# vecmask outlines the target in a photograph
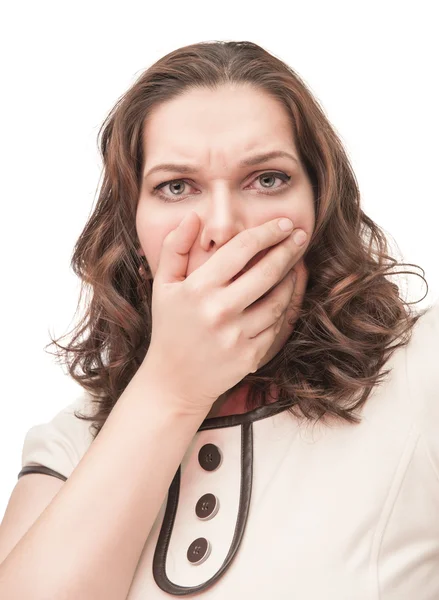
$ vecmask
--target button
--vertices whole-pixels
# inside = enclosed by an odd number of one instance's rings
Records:
[[[209,443],[202,446],[199,452],[198,457],[199,463],[204,470],[209,471],[213,471],[219,467],[222,461],[222,455],[220,449],[216,445]]]
[[[187,553],[187,557],[189,562],[194,565],[198,565],[202,563],[207,559],[210,554],[211,550],[211,546],[208,540],[204,537],[200,537],[193,541],[189,547]]]
[[[199,499],[196,505],[195,510],[197,517],[202,520],[212,519],[217,513],[219,509],[219,500],[214,494],[210,493],[206,493]]]

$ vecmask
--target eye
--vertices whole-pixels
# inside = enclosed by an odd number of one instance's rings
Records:
[[[281,185],[275,188],[272,185],[264,186],[266,190],[274,189],[274,191],[257,191],[258,194],[267,195],[273,195],[279,193],[290,186],[291,176],[283,172],[265,172],[265,173],[258,175],[253,181],[265,179],[266,180],[280,179]],[[191,185],[186,179],[175,179],[163,182],[153,188],[153,195],[157,195],[166,202],[178,202],[190,195],[189,193],[185,195],[181,193],[173,194],[174,199],[169,196],[164,194],[161,190],[165,188],[165,186],[169,186],[177,184],[177,190],[179,193],[184,185]]]

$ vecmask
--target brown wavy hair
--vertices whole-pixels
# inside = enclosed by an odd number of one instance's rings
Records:
[[[118,399],[143,361],[151,340],[152,318],[151,313],[152,281],[143,279],[139,273],[142,260],[135,224],[136,210],[140,191],[144,153],[142,138],[144,121],[156,105],[175,98],[194,87],[214,90],[225,84],[249,84],[279,100],[288,112],[297,148],[314,190],[316,225],[304,258],[309,274],[307,289],[290,337],[280,352],[256,372],[249,374],[229,391],[248,383],[247,410],[266,403],[271,383],[277,387],[279,401],[298,417],[315,420],[331,416],[353,423],[360,422],[358,412],[375,386],[390,372],[380,370],[393,352],[409,342],[413,325],[426,310],[414,315],[409,303],[402,299],[398,285],[391,281],[391,268],[406,265],[389,256],[385,233],[361,210],[358,183],[341,142],[319,104],[298,74],[282,61],[258,45],[248,41],[215,41],[195,44],[172,51],[147,69],[117,102],[101,126],[98,137],[103,164],[103,176],[97,203],[75,245],[71,266],[82,283],[76,314],[85,292],[90,292],[85,311],[66,347],[50,337],[59,350],[58,358],[67,364],[69,373],[93,398],[94,415],[75,414],[79,418],[92,421],[90,432],[96,437]],[[410,270],[393,272],[418,275]]]

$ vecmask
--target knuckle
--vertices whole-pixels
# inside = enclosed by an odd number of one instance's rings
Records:
[[[218,315],[215,309],[216,308],[211,305],[206,305],[202,311],[203,319],[209,329],[214,329],[219,323]]]
[[[223,305],[218,305],[217,303],[209,302],[204,307],[203,313],[205,320],[210,328],[215,328],[223,324],[226,320],[228,316],[228,309]]]
[[[257,244],[257,240],[250,230],[246,229],[240,233],[237,239],[239,248],[241,249],[246,248],[244,249],[250,248],[250,249],[254,248]]]
[[[216,309],[216,322],[220,324],[224,323],[228,318],[229,316],[229,312],[228,308],[224,305],[218,305]]]
[[[272,278],[276,280],[280,279],[283,270],[281,266],[277,264],[272,261],[269,261],[265,264],[260,266],[261,273],[263,277],[271,280]]]
[[[240,333],[239,329],[235,328],[229,328],[227,332],[224,334],[223,343],[223,347],[227,350],[232,350],[236,348],[239,342],[240,337]]]
[[[285,310],[283,304],[280,302],[278,301],[274,303],[272,307],[272,312],[273,316],[276,320],[280,318],[284,311]]]

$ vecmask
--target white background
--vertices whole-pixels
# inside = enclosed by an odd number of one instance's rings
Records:
[[[73,247],[94,205],[101,167],[96,144],[97,130],[110,108],[142,72],[165,54],[186,44],[216,40],[251,40],[288,63],[306,81],[344,142],[360,184],[363,208],[396,242],[402,259],[425,268],[430,293],[417,307],[429,306],[439,298],[438,242],[437,223],[439,196],[437,183],[439,122],[438,62],[439,48],[435,2],[270,2],[265,4],[223,1],[217,4],[191,1],[170,3],[135,2],[10,2],[0,15],[1,73],[1,254],[2,376],[0,422],[0,519],[21,468],[22,443],[29,427],[49,420],[82,390],[43,348],[50,341],[49,330],[55,338],[70,331],[79,293],[79,282],[69,267]],[[408,299],[418,300],[427,292],[421,279],[410,277]]]

